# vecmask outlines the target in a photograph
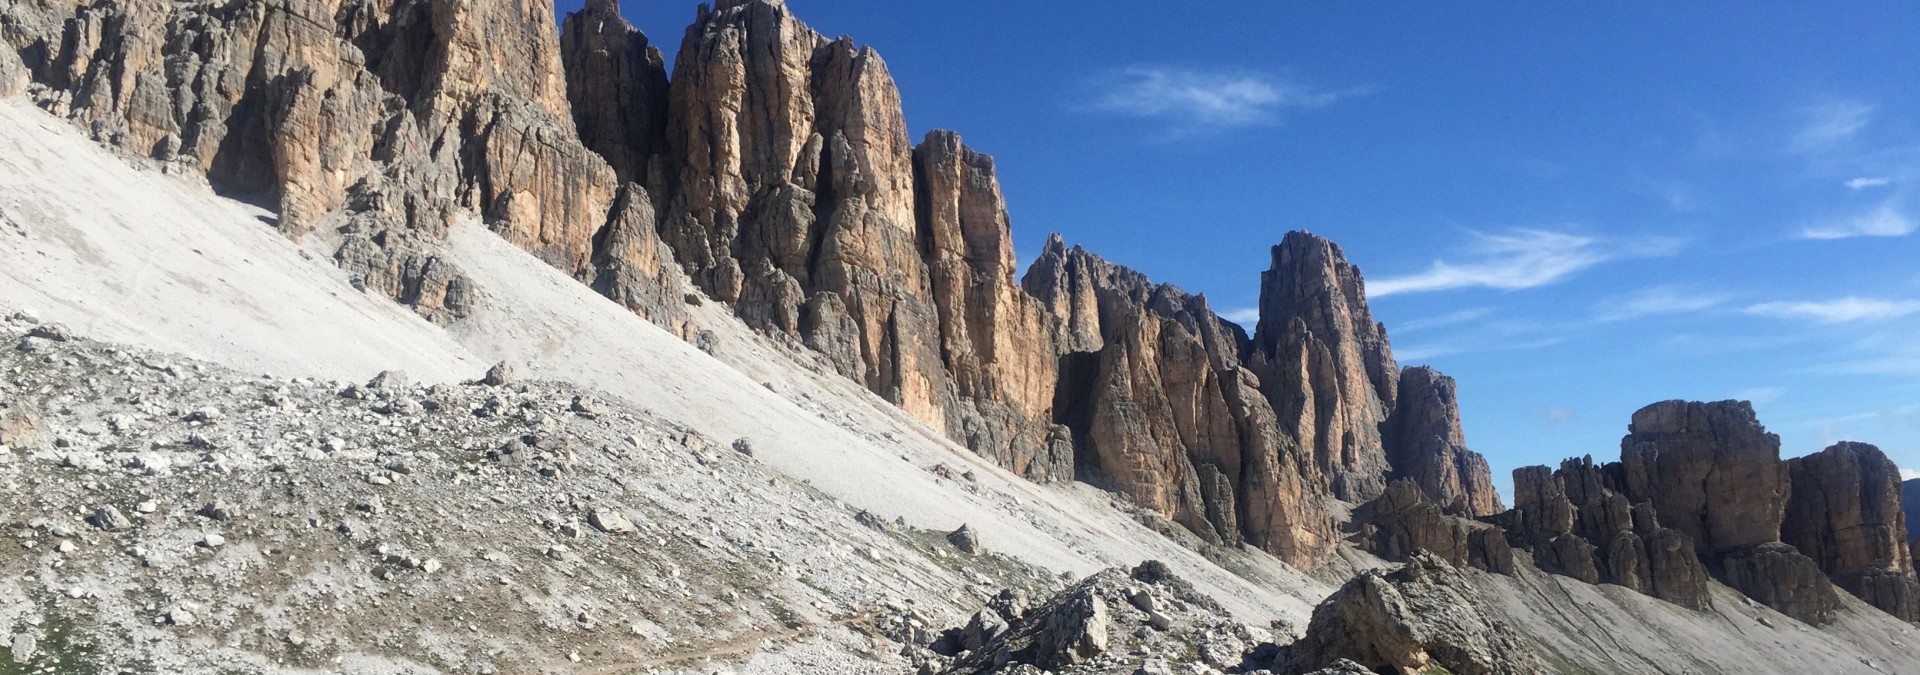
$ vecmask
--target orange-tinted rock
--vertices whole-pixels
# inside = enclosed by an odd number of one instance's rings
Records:
[[[1367,306],[1361,274],[1332,242],[1304,232],[1290,232],[1271,252],[1271,267],[1261,277],[1260,316],[1246,364],[1262,382],[1263,390],[1285,431],[1310,452],[1335,497],[1351,501],[1367,501],[1383,492],[1389,467],[1379,430],[1394,402],[1398,375],[1383,327],[1374,321]]]
[[[1065,352],[1055,406],[1062,421],[1073,431],[1077,459],[1090,479],[1123,491],[1208,538],[1225,541],[1245,540],[1298,565],[1312,565],[1334,545],[1331,524],[1321,504],[1312,464],[1279,427],[1252,374],[1238,366],[1238,346],[1245,340],[1238,328],[1217,318],[1203,299],[1104,260],[1055,237],[1023,280],[1027,289],[1060,320],[1058,342]]]

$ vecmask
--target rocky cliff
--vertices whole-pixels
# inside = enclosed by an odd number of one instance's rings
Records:
[[[571,117],[551,6],[544,3],[452,3],[436,0],[329,2],[297,0],[290,3],[8,3],[1,37],[21,58],[34,83],[29,92],[43,107],[87,128],[98,140],[135,155],[202,172],[217,188],[277,205],[279,229],[301,238],[326,223],[328,241],[339,240],[339,261],[367,284],[440,319],[457,317],[473,288],[423,244],[438,240],[460,211],[479,213],[500,235],[579,277],[590,275],[595,243],[619,186],[607,164],[579,143]]]
[[[1839,586],[1877,607],[1910,622],[1920,620],[1920,581],[1916,581],[1909,544],[1898,468],[1875,446],[1854,442],[1841,442],[1813,455],[1789,460],[1785,466],[1791,482],[1791,494],[1782,526],[1781,539],[1814,560]]]
[[[1350,501],[1365,501],[1381,494],[1389,466],[1380,431],[1396,399],[1398,373],[1383,327],[1372,319],[1359,269],[1348,262],[1336,244],[1303,232],[1291,232],[1271,252],[1271,268],[1261,276],[1260,316],[1246,361],[1280,420],[1283,428],[1309,450],[1336,497]]]
[[[1622,461],[1596,466],[1590,458],[1565,461],[1558,472],[1532,466],[1515,470],[1515,509],[1494,518],[1519,542],[1533,549],[1543,568],[1592,582],[1616,583],[1689,607],[1705,607],[1704,571],[1758,601],[1808,623],[1830,622],[1837,606],[1829,576],[1871,603],[1906,619],[1913,612],[1912,562],[1902,543],[1904,519],[1899,510],[1895,468],[1870,446],[1844,444],[1810,457],[1781,462],[1778,437],[1765,431],[1748,403],[1666,401],[1638,410],[1622,443]]]
[[[668,76],[662,54],[606,0],[594,0],[556,26],[550,5],[424,0],[298,1],[291,4],[9,3],[0,32],[9,48],[0,79],[125,152],[203,174],[218,188],[278,205],[278,227],[290,237],[322,236],[360,285],[399,299],[438,321],[458,320],[481,292],[434,250],[455,219],[477,216],[498,234],[644,317],[690,337],[687,303],[715,297],[751,326],[823,354],[826,364],[975,451],[1034,480],[1086,478],[1111,486],[1216,543],[1247,542],[1308,566],[1335,546],[1323,499],[1371,500],[1392,476],[1412,479],[1437,505],[1471,516],[1499,510],[1484,460],[1464,448],[1452,381],[1429,370],[1409,371],[1414,395],[1398,401],[1401,378],[1382,328],[1369,314],[1360,273],[1330,241],[1300,232],[1286,235],[1261,281],[1261,319],[1253,338],[1215,316],[1205,301],[1058,242],[1017,282],[1008,215],[991,158],[941,130],[913,144],[887,64],[871,49],[816,33],[776,0],[730,0],[699,10]]]
[[[1535,562],[1544,569],[1592,583],[1616,584],[1690,608],[1703,609],[1709,606],[1708,575],[1691,538],[1677,530],[1661,526],[1659,515],[1650,502],[1633,503],[1623,492],[1620,463],[1597,466],[1589,457],[1565,460],[1555,472],[1542,465],[1515,470],[1515,508],[1498,519],[1515,541],[1533,551]]]
[[[1409,478],[1423,488],[1432,500],[1454,512],[1476,517],[1490,516],[1505,509],[1491,481],[1491,469],[1483,456],[1466,448],[1457,399],[1457,386],[1454,380],[1429,367],[1409,367],[1399,374],[1397,399],[1385,426],[1384,439],[1393,478]]]
[[[1054,408],[1075,441],[1075,456],[1083,472],[1217,541],[1245,540],[1303,565],[1323,555],[1333,542],[1331,522],[1319,502],[1327,493],[1315,467],[1295,438],[1284,431],[1259,390],[1259,380],[1239,365],[1239,347],[1246,339],[1238,327],[1215,316],[1203,297],[1191,296],[1174,286],[1154,283],[1136,271],[1110,263],[1078,247],[1069,249],[1057,235],[1025,276],[1024,286],[1059,319],[1064,355]]]

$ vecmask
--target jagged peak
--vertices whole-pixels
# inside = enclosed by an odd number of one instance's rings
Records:
[[[571,14],[580,14],[592,16],[617,17],[622,16],[618,0],[586,0],[582,9]]]

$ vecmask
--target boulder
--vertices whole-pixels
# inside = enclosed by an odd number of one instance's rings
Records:
[[[1360,573],[1317,606],[1305,634],[1287,650],[1287,673],[1308,673],[1345,658],[1375,672],[1446,672],[1458,675],[1514,675],[1550,672],[1546,663],[1518,630],[1480,612],[1479,594],[1469,576],[1432,553],[1417,550],[1401,568],[1391,571],[1370,570]]]

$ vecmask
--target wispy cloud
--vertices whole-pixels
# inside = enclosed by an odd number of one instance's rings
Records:
[[[1745,312],[1751,315],[1783,319],[1809,320],[1824,324],[1832,324],[1889,320],[1920,313],[1920,300],[1896,300],[1850,296],[1822,301],[1772,302],[1756,304],[1745,308]]]
[[[1367,91],[1363,89],[1343,90],[1321,90],[1263,73],[1232,71],[1210,71],[1160,66],[1136,66],[1116,71],[1094,82],[1097,93],[1091,104],[1091,109],[1134,117],[1165,120],[1184,130],[1254,126],[1277,123],[1282,110],[1319,108]]]
[[[1794,149],[1804,153],[1820,153],[1851,140],[1871,124],[1876,110],[1874,106],[1858,100],[1830,100],[1803,110],[1803,123],[1790,141]]]
[[[1407,333],[1446,327],[1472,322],[1489,316],[1493,311],[1489,308],[1470,308],[1442,315],[1428,317],[1401,322],[1391,327],[1395,333],[1403,335]]]
[[[1684,241],[1667,237],[1648,237],[1637,240],[1608,241],[1577,234],[1536,229],[1518,229],[1497,233],[1472,232],[1473,241],[1466,251],[1470,259],[1464,262],[1434,261],[1425,272],[1385,277],[1368,283],[1369,296],[1380,297],[1403,293],[1476,288],[1519,290],[1557,283],[1593,266],[1620,258],[1671,255],[1684,246]]]
[[[1728,299],[1724,294],[1677,286],[1656,286],[1633,293],[1602,300],[1594,305],[1592,312],[1595,321],[1604,323],[1621,321],[1660,315],[1689,313],[1707,310],[1719,306]]]
[[[1845,182],[1846,187],[1856,191],[1888,186],[1892,184],[1892,179],[1885,177],[1872,176],[1874,177],[1858,177],[1850,179]]]
[[[1733,399],[1746,400],[1758,405],[1762,405],[1778,401],[1787,391],[1785,387],[1775,386],[1765,386],[1743,389],[1734,393]]]
[[[1572,421],[1576,419],[1576,412],[1573,408],[1565,406],[1549,406],[1540,411],[1543,418],[1547,425],[1553,426]]]
[[[1868,212],[1832,220],[1803,229],[1801,233],[1802,238],[1818,240],[1832,240],[1859,237],[1899,237],[1914,233],[1920,226],[1893,203],[1889,201]]]
[[[1258,322],[1259,318],[1259,312],[1258,308],[1253,308],[1244,308],[1230,309],[1220,315],[1223,319],[1245,326],[1249,326]]]
[[[1406,349],[1396,350],[1396,361],[1405,364],[1426,361],[1444,356],[1463,354],[1502,351],[1536,349],[1554,346],[1565,342],[1565,336],[1548,336],[1536,338],[1506,341],[1464,340],[1412,346]]]

